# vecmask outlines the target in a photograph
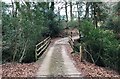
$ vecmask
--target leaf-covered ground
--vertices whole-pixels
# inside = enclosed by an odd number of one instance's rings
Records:
[[[2,76],[5,77],[33,77],[39,66],[39,64],[37,63],[28,63],[30,64],[26,63],[28,64],[13,63],[6,63],[8,64],[3,64],[2,67]]]
[[[66,46],[66,47],[69,52],[69,54],[68,52],[69,56],[74,60],[74,63],[77,68],[80,72],[82,72],[85,77],[120,77],[120,76],[116,71],[107,69],[103,67],[100,67],[86,61],[82,62],[79,61],[79,55],[77,54],[72,54],[70,53],[71,51],[72,53],[72,49],[68,46]]]

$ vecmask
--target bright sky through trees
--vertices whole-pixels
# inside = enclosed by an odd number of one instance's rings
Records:
[[[64,16],[65,14],[65,8],[61,8],[64,7],[64,3],[66,3],[62,0],[54,0],[56,4],[55,3],[55,13],[59,12],[58,11],[58,7],[63,9],[60,10],[60,15]],[[68,11],[68,19],[70,19],[70,6],[67,7]],[[11,0],[1,0],[6,3],[11,3]],[[78,10],[77,9],[76,6],[73,6],[73,10],[74,12]],[[75,14],[74,14],[74,15],[78,16]],[[35,1],[36,0],[34,0],[34,1]],[[57,2],[58,3],[56,3],[56,2]]]

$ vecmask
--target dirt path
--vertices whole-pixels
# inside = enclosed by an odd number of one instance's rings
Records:
[[[65,45],[68,44],[68,38],[66,37],[67,38],[63,38],[56,40],[54,44],[50,47],[49,51],[48,51],[46,56],[42,63],[41,67],[39,68],[37,73],[36,74],[37,77],[56,76],[54,77],[59,76],[75,77],[81,77],[81,73],[77,71],[77,70],[74,65],[73,62],[67,54],[66,48]]]

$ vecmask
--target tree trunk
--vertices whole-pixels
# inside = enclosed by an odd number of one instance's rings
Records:
[[[72,11],[72,2],[70,2],[70,14],[71,22],[73,20]]]
[[[14,18],[14,2],[11,0],[12,6],[12,15]]]
[[[89,10],[90,2],[87,2],[86,5],[85,17],[86,18],[90,17],[89,16]]]
[[[96,4],[97,6],[96,2],[92,2],[91,4],[91,8],[92,12],[91,17],[93,20],[94,25],[95,23],[95,28],[97,28],[97,22],[96,9]]]
[[[97,4],[93,3],[94,10],[93,14],[94,12],[94,19],[95,27],[97,28],[98,27],[97,24],[97,20],[96,9],[96,5]]]
[[[68,22],[68,18],[67,9],[67,2],[65,2],[65,10],[66,18],[66,22]]]
[[[51,11],[55,12],[54,11],[54,2],[51,2],[51,6],[50,7]]]
[[[78,24],[80,27],[80,15],[79,6],[79,2],[77,2],[77,6],[78,18]]]
[[[23,52],[22,51],[22,55],[20,59],[19,60],[20,64],[21,63],[25,54],[25,53],[27,46],[27,41],[26,41]]]
[[[54,2],[51,2],[50,11],[50,16],[49,14],[48,19],[52,22],[48,24],[50,25],[49,26],[50,34],[49,32],[50,36],[52,36],[54,35],[54,30],[53,32],[54,26],[54,13],[53,15],[54,11]]]
[[[17,45],[18,33],[19,35],[18,31],[18,27],[16,27],[14,26],[17,26],[16,21],[13,26],[16,28],[13,29],[17,31],[15,36],[13,44],[14,45],[13,52],[14,52],[13,59],[13,63],[15,60],[15,58],[17,53],[18,43]],[[17,17],[17,13],[18,7],[17,7],[19,4],[19,2],[15,2],[16,9],[15,7],[14,9],[16,10],[13,12],[13,17]],[[12,4],[13,6],[14,7],[14,3]]]
[[[58,7],[58,11],[59,23],[61,19],[60,18],[60,7]]]

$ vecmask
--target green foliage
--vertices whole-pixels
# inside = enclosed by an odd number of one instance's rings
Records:
[[[16,2],[15,1],[14,6],[9,4],[2,3],[2,21],[3,31],[2,29],[3,37],[3,50],[2,57],[3,63],[9,61],[15,61],[20,62],[21,57],[23,56],[22,62],[30,62],[35,61],[35,45],[45,38],[49,35],[52,36],[58,34],[60,31],[60,27],[59,29],[58,21],[54,18],[56,18],[56,16],[49,8],[49,3],[43,2],[39,3],[38,1],[37,3],[31,2],[25,2],[24,4],[18,3],[20,2]],[[9,9],[11,8],[12,10]]]
[[[80,43],[76,43],[75,45],[74,43],[74,49],[73,47],[74,52],[80,53],[78,52],[80,52],[79,49],[80,51],[80,46],[81,44]]]
[[[79,29],[83,34],[84,37],[82,42],[84,42],[81,44],[84,44],[85,48],[90,52],[93,57],[93,60],[94,58],[96,64],[99,65],[109,67],[115,69],[119,69],[119,66],[118,66],[120,62],[119,63],[120,57],[120,44],[119,46],[120,42],[120,40],[119,42],[116,38],[115,40],[115,35],[112,31],[108,30],[106,30],[99,28],[94,28],[95,26],[91,23],[93,22],[89,21],[85,20],[86,21],[83,21],[80,27],[79,28]],[[90,60],[88,56],[87,60]]]
[[[48,34],[52,37],[53,37],[57,36],[60,32],[62,28],[60,25],[59,20],[59,19],[55,13],[51,10],[48,10],[48,11],[45,15],[46,18],[45,25],[47,28],[46,30],[48,30],[47,33]]]
[[[108,19],[106,26],[107,28],[114,31],[114,32],[119,34],[120,32],[120,2],[119,2],[115,5],[114,5],[113,9],[114,8],[112,12],[115,14],[111,14]]]
[[[111,16],[108,20],[107,24],[106,25],[107,29],[113,30],[115,34],[116,33],[120,33],[120,16]]]
[[[73,21],[69,21],[67,25],[69,27],[73,27],[71,28],[78,27],[79,24],[77,20],[71,20]]]

